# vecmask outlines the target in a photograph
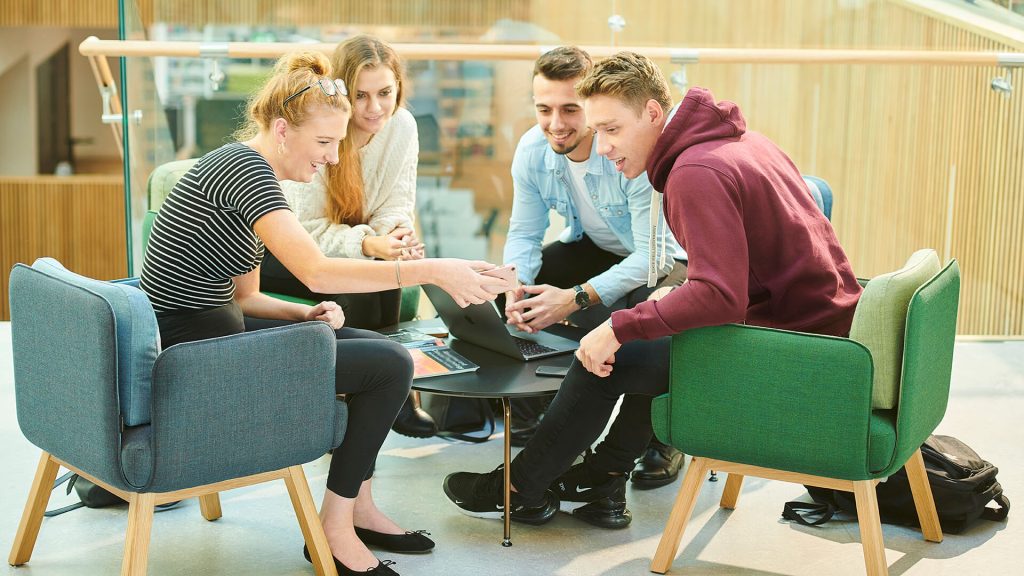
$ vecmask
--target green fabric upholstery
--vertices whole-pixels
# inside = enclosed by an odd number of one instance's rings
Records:
[[[864,344],[871,353],[875,368],[872,398],[872,407],[882,409],[893,409],[897,404],[898,399],[906,315],[910,300],[916,290],[941,269],[938,257],[933,249],[915,251],[900,270],[877,276],[868,282],[858,303],[850,333],[850,338]]]
[[[148,210],[158,212],[164,200],[179,180],[195,163],[198,159],[188,159],[169,162],[156,167],[150,176],[147,187],[147,194],[149,203]]]
[[[690,455],[853,481],[885,477],[900,467],[935,428],[945,412],[949,388],[960,284],[959,266],[954,260],[913,292],[899,329],[903,336],[902,357],[894,360],[900,375],[898,404],[892,409],[872,409],[875,364],[872,351],[857,340],[740,325],[714,326],[679,333],[672,340],[669,393],[653,399],[652,420],[657,438]]]

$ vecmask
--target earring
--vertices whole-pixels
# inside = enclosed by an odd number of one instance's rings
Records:
[[[277,152],[279,156],[283,156],[286,154],[286,150],[284,141],[282,141],[278,143]]]

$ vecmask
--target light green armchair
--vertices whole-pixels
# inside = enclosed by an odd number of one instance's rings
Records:
[[[961,276],[955,259],[940,270],[934,251],[916,252],[904,269],[869,281],[857,309],[850,339],[739,325],[726,325],[686,331],[673,337],[669,393],[655,399],[651,409],[655,432],[661,440],[693,456],[650,569],[660,574],[669,571],[704,478],[710,469],[729,473],[720,504],[722,508],[734,509],[745,475],[854,492],[868,575],[888,574],[874,484],[906,465],[925,540],[941,542],[942,534],[919,448],[944,415],[948,398]],[[892,376],[894,401],[873,394],[880,385],[876,374]]]

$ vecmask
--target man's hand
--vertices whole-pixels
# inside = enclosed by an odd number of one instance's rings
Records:
[[[324,321],[330,325],[332,329],[340,329],[344,325],[345,317],[342,309],[335,301],[324,301],[311,308],[307,314],[305,320],[309,321],[316,320]]]
[[[512,301],[506,300],[506,315],[510,324],[514,325],[517,329],[530,333],[535,333],[551,325],[564,319],[577,310],[578,306],[575,302],[575,292],[571,289],[562,289],[547,284],[539,285],[522,286],[514,292],[521,298],[523,294],[533,294],[533,298],[519,299]]]
[[[517,285],[515,289],[505,292],[505,314],[508,320],[508,323],[516,326],[525,325],[522,314],[511,306],[523,298],[525,293],[522,285]]]
[[[615,359],[614,354],[621,346],[608,322],[604,322],[585,336],[580,342],[580,346],[576,353],[576,357],[588,371],[599,377],[606,377],[611,374]]]
[[[674,286],[664,286],[659,288],[654,291],[648,296],[646,300],[651,301],[658,301],[671,292]]]

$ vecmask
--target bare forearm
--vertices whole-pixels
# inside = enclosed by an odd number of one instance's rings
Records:
[[[284,301],[257,292],[240,297],[237,293],[235,299],[245,316],[256,318],[303,321],[311,307],[305,305]]]
[[[332,294],[339,293],[356,293],[377,292],[405,286],[434,283],[433,265],[430,260],[398,261],[368,261],[349,259],[322,258],[309,272],[307,278],[298,277],[313,292]]]

